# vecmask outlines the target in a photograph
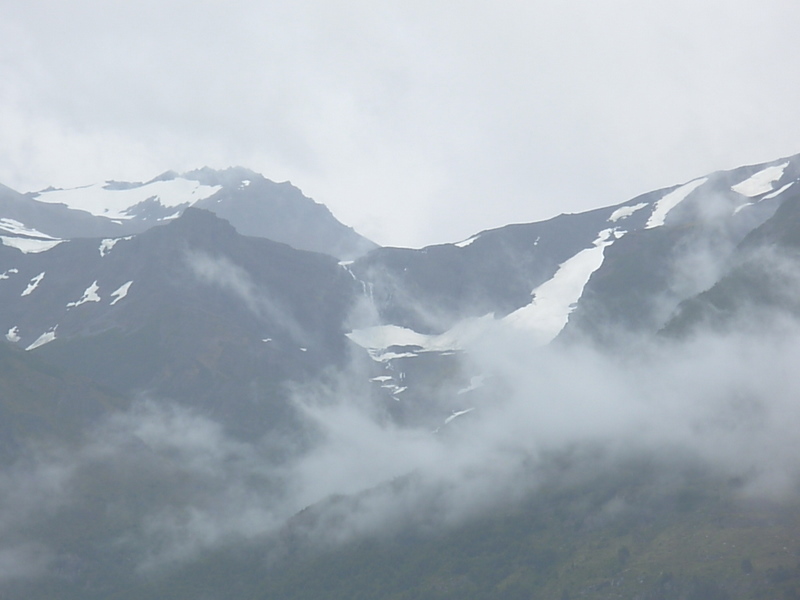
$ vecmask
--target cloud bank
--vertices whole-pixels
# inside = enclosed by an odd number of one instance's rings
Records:
[[[488,382],[469,402],[474,410],[433,433],[430,428],[397,426],[351,379],[353,372],[296,389],[294,401],[316,435],[310,448],[276,451],[276,439],[245,442],[231,438],[217,422],[190,409],[151,399],[107,419],[75,447],[38,445],[16,464],[0,472],[0,490],[5,498],[0,516],[0,580],[80,572],[80,559],[70,566],[71,524],[91,517],[92,528],[80,535],[85,547],[110,547],[107,559],[134,565],[132,573],[158,573],[226,545],[266,540],[291,526],[293,533],[324,547],[359,536],[391,531],[409,521],[430,529],[447,527],[535,491],[544,481],[552,482],[554,459],[572,457],[558,477],[573,480],[585,479],[641,456],[660,461],[687,461],[742,482],[740,492],[747,497],[780,498],[796,490],[800,479],[796,427],[800,414],[795,392],[800,382],[794,363],[800,349],[800,326],[784,317],[758,332],[702,334],[687,340],[638,341],[634,351],[611,354],[582,346],[533,347],[529,338],[500,324],[469,349],[472,362]]]
[[[800,80],[794,57],[800,54],[792,26],[800,9],[782,1],[638,2],[619,0],[521,3],[384,2],[377,5],[356,0],[335,4],[305,0],[288,5],[248,1],[227,5],[178,1],[138,3],[136,9],[86,0],[65,4],[41,0],[7,6],[0,27],[0,131],[6,147],[0,159],[0,181],[23,192],[52,185],[70,187],[109,179],[142,181],[166,170],[243,164],[277,180],[292,180],[346,223],[383,245],[417,245],[459,240],[483,229],[611,204],[715,170],[773,159],[798,152],[795,109],[800,99]]]

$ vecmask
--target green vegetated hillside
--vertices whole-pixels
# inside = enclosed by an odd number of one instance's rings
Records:
[[[678,468],[639,462],[601,473],[577,484],[554,478],[524,500],[503,505],[449,528],[438,529],[429,514],[394,522],[387,514],[388,533],[355,539],[333,548],[324,539],[326,532],[317,531],[319,546],[292,544],[294,522],[278,538],[217,551],[174,572],[150,579],[146,586],[135,585],[114,598],[245,598],[249,600],[362,600],[495,599],[499,600],[568,599],[715,600],[800,598],[800,503],[760,499],[743,492],[743,482],[716,477],[699,468]],[[328,507],[322,505],[306,510],[297,521],[322,518]],[[339,510],[346,501],[357,511],[357,499],[331,499]]]
[[[489,599],[508,600],[590,598],[695,599],[800,598],[800,505],[736,499],[736,482],[707,481],[697,472],[674,489],[660,493],[653,480],[601,481],[569,489],[543,490],[522,505],[502,510],[437,536],[399,536],[389,541],[372,540],[356,542],[341,550],[284,569],[265,578],[261,592],[253,597],[264,599],[385,599],[389,600],[444,599]]]

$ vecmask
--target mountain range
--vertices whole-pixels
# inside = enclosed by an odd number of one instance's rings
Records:
[[[744,598],[800,594],[798,550],[777,545],[797,529],[795,461],[786,424],[793,418],[793,379],[780,370],[790,358],[800,303],[800,161],[800,155],[711,174],[600,209],[479,232],[465,240],[418,249],[377,247],[289,183],[275,183],[243,167],[163,174],[145,183],[116,182],[23,194],[0,185],[0,416],[1,487],[9,500],[0,517],[0,594],[10,598],[222,598],[529,598],[533,597]],[[740,544],[740,551],[700,552],[686,525],[719,544]],[[761,438],[774,441],[776,450],[739,457],[737,448]]]

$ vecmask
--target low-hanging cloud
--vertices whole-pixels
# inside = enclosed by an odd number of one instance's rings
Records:
[[[248,311],[261,320],[277,326],[289,335],[296,342],[301,345],[307,344],[309,336],[305,330],[281,303],[272,297],[269,291],[258,285],[246,270],[223,256],[214,256],[198,250],[186,252],[185,260],[195,276],[204,283],[217,286],[244,304]]]
[[[485,386],[462,407],[475,409],[433,433],[433,427],[402,426],[390,419],[369,394],[363,364],[295,389],[294,402],[315,435],[310,446],[276,454],[274,438],[247,442],[235,439],[209,416],[158,400],[144,400],[104,421],[76,445],[38,445],[0,475],[4,501],[0,511],[0,581],[22,574],[44,576],[69,564],[59,544],[70,537],[69,522],[92,514],[94,526],[82,534],[85,543],[112,547],[116,562],[133,565],[131,573],[148,574],[192,561],[203,553],[229,544],[278,538],[287,527],[305,543],[323,547],[360,536],[395,530],[409,522],[430,530],[451,526],[494,506],[530,494],[553,475],[553,457],[577,456],[557,477],[580,481],[638,456],[691,461],[726,477],[742,480],[741,493],[778,498],[797,489],[800,476],[796,430],[800,409],[795,397],[800,378],[794,363],[800,351],[800,326],[790,314],[774,314],[756,328],[732,327],[726,332],[705,332],[681,339],[631,339],[630,351],[605,352],[581,344],[536,347],[526,335],[499,322],[468,347],[472,367],[485,376]]]

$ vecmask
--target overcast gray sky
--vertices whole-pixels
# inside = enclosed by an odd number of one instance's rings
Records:
[[[87,184],[107,179],[145,181],[165,170],[244,165],[276,181],[290,180],[346,223],[381,244],[412,246],[463,239],[482,229],[616,203],[646,191],[684,181],[713,170],[769,160],[800,152],[800,4],[787,0],[664,0],[392,1],[370,0],[214,1],[0,0],[0,181],[20,191]]]

